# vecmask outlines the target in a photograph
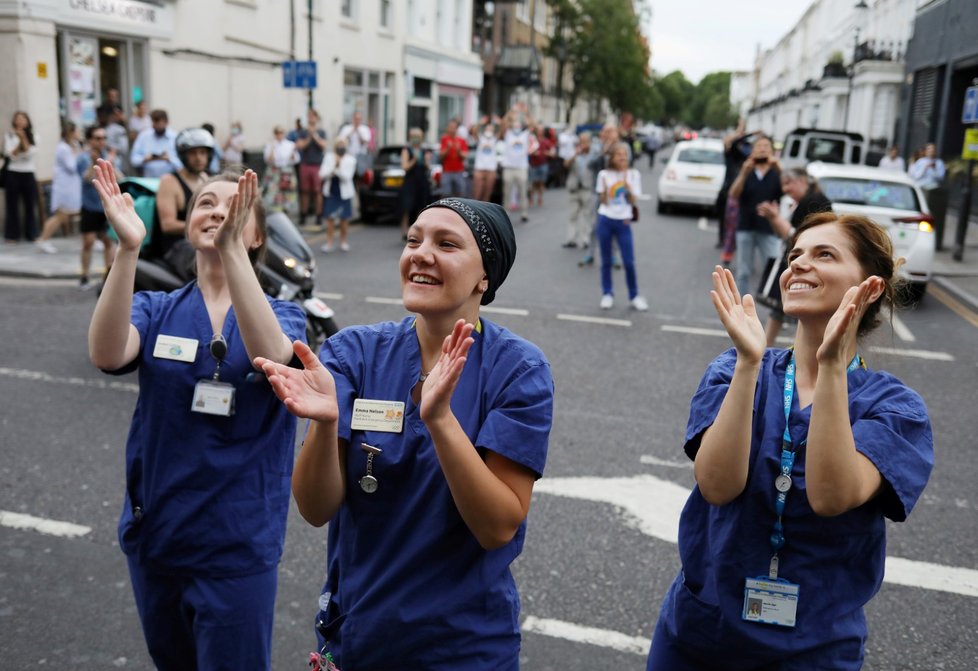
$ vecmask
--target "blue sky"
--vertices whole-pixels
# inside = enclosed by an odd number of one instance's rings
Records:
[[[679,68],[694,84],[707,73],[720,70],[748,70],[752,68],[757,43],[764,49],[773,46],[798,20],[813,0],[646,0],[652,9],[652,17],[646,28],[651,37],[652,51],[652,67],[662,75]]]

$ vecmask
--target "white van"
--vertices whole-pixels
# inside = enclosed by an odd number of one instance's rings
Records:
[[[865,140],[861,134],[842,131],[798,128],[788,134],[784,142],[780,159],[781,165],[786,168],[803,167],[812,162],[843,164],[862,164],[865,156]]]

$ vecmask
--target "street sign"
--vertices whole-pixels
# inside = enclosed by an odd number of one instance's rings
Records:
[[[283,73],[283,84],[285,88],[315,89],[317,86],[316,61],[285,61],[282,63]]]
[[[962,118],[962,123],[967,124],[973,124],[978,123],[978,86],[973,86],[966,89]]]
[[[966,160],[978,160],[978,129],[966,129],[964,142],[962,152],[962,158]]]

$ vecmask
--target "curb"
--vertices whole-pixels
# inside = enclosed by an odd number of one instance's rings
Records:
[[[67,271],[49,271],[37,270],[33,271],[15,270],[0,268],[0,277],[17,278],[44,280],[63,280],[68,279],[77,281],[79,277],[78,271],[73,272]]]
[[[978,297],[961,288],[947,277],[939,276],[933,276],[931,281],[953,296],[957,300],[973,311],[978,313]]]

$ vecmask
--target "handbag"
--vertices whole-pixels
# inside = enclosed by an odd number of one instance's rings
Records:
[[[633,204],[632,204],[632,219],[631,219],[633,223],[639,221],[639,211],[637,205]]]
[[[783,253],[781,256],[768,258],[761,276],[761,282],[755,297],[756,302],[778,311],[782,311],[782,301],[779,280],[781,275],[788,267],[787,256]]]
[[[4,188],[7,176],[10,157],[4,157],[2,165],[0,168],[0,188]]]

